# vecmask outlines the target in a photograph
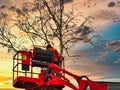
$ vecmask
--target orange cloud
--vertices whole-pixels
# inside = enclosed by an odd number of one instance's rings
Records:
[[[7,76],[8,77],[0,76],[0,82],[5,81],[11,80],[11,77]]]

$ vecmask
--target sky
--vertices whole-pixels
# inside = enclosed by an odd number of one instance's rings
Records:
[[[79,76],[83,75],[87,75],[91,80],[101,81],[105,81],[112,82],[110,81],[119,82],[120,80],[120,69],[119,71],[120,65],[120,47],[119,49],[120,43],[120,16],[117,14],[120,14],[119,7],[120,9],[119,4],[116,4],[116,6],[109,8],[108,9],[107,5],[111,0],[103,0],[103,2],[100,1],[102,0],[74,0],[72,5],[76,5],[76,8],[82,12],[85,16],[89,16],[89,15],[93,16],[94,20],[95,20],[93,24],[96,27],[94,27],[96,30],[94,35],[94,33],[90,36],[93,36],[98,40],[97,45],[99,45],[100,46],[96,48],[91,45],[90,43],[86,44],[87,43],[78,44],[71,50],[72,54],[76,53],[81,55],[81,57],[75,57],[77,58],[71,57],[65,57],[65,64],[66,70],[67,70]],[[8,54],[6,49],[0,48],[0,58],[1,56],[0,63],[0,90],[20,90],[22,89],[17,89],[13,87],[12,86],[12,59],[10,55]],[[13,6],[21,7],[21,5],[25,0],[4,0],[0,0],[0,6],[5,5],[8,7]],[[67,8],[71,7],[71,4],[67,4],[66,6]],[[96,33],[102,37],[99,37],[95,36]],[[67,88],[63,89],[66,90],[70,90]],[[27,1],[32,1],[30,0],[26,0]],[[118,0],[114,1],[116,2]],[[95,42],[97,41],[92,41]]]

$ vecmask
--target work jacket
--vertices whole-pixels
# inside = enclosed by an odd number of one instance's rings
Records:
[[[61,58],[61,54],[56,50],[58,49],[52,48],[48,48],[48,50],[50,50],[54,52],[54,53],[57,57],[59,60]]]

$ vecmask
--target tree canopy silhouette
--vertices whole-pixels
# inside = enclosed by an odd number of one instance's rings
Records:
[[[86,42],[90,42],[91,40],[88,36],[92,31],[93,33],[93,28],[91,25],[91,18],[90,16],[86,17],[81,13],[77,10],[76,10],[75,6],[73,6],[70,8],[65,7],[65,3],[69,2],[73,2],[69,0],[68,1],[60,0],[34,0],[34,2],[24,2],[21,9],[16,7],[17,6],[11,6],[9,9],[9,11],[15,15],[11,17],[5,13],[3,14],[1,11],[0,19],[1,23],[0,28],[0,33],[1,31],[0,38],[1,46],[6,47],[11,50],[17,51],[23,49],[29,49],[28,44],[32,46],[37,45],[41,45],[43,46],[49,43],[50,43],[54,46],[57,43],[59,45],[60,49],[59,49],[61,54],[63,54],[63,51],[66,51],[69,56],[68,50],[77,43],[81,41]],[[9,23],[7,20],[4,19],[9,19]],[[22,34],[22,38],[21,36]]]

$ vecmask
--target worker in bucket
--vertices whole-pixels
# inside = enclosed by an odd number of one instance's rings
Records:
[[[46,46],[46,50],[50,50],[53,51],[53,52],[57,58],[54,60],[59,62],[56,64],[60,64],[58,65],[61,66],[60,63],[64,58],[63,57],[57,50],[57,49],[52,47],[51,44],[49,44]],[[56,63],[56,62],[55,61],[55,63]]]

